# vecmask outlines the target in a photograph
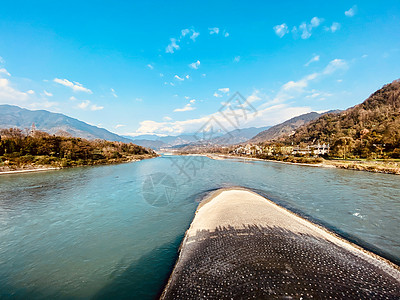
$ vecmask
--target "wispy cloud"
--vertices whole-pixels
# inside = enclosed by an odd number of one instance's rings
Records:
[[[225,30],[222,31],[220,28],[216,27],[210,27],[212,28],[208,28],[210,36],[211,35],[219,35],[221,33],[222,36],[224,37],[228,37],[230,36],[229,32],[228,32]]]
[[[291,32],[293,33],[294,37],[297,37],[300,33],[300,37],[303,39],[307,39],[311,37],[314,29],[320,26],[324,19],[315,16],[311,19],[309,23],[307,22],[302,22],[300,25],[292,27]],[[277,25],[273,27],[273,29],[277,35],[281,38],[286,35],[289,31],[288,25],[286,23],[282,23],[284,24]]]
[[[239,62],[241,58],[240,56],[236,56],[233,61],[235,62]]]
[[[127,126],[123,124],[118,124],[114,127],[116,129]]]
[[[195,31],[195,29],[190,29],[186,28],[188,29],[182,29],[179,38],[170,38],[170,42],[167,46],[165,52],[168,53],[174,53],[175,51],[180,49],[180,47],[179,43],[184,39],[187,37],[194,42],[196,41],[196,39],[200,34],[200,33]]]
[[[218,90],[223,93],[227,93],[231,90],[228,88],[219,88]]]
[[[353,17],[357,12],[357,7],[355,4],[353,7],[348,10],[344,12],[345,16],[349,17]]]
[[[150,64],[147,64],[147,67],[152,70],[154,69],[154,66]]]
[[[45,96],[50,97],[54,96],[53,95],[53,94],[45,90],[43,92]]]
[[[333,33],[340,29],[341,26],[340,23],[336,22],[333,22],[331,26],[327,27],[325,27],[323,28],[327,31],[329,31]]]
[[[177,43],[177,39],[173,38],[170,39],[170,43],[166,48],[166,53],[171,53],[171,54],[175,52],[175,50],[179,50],[180,48],[180,47]]]
[[[29,95],[28,93],[20,91],[12,86],[9,79],[4,78],[0,78],[0,102],[1,100],[4,104],[4,101],[13,101],[11,102],[20,101],[24,101],[28,99]]]
[[[111,93],[113,97],[118,98],[118,96],[113,88],[109,89],[111,90]]]
[[[194,69],[198,69],[200,65],[200,61],[198,59],[197,61],[190,64],[189,65],[190,68]]]
[[[314,62],[318,62],[320,60],[320,56],[318,55],[314,55],[305,65],[306,67],[310,65],[310,64]]]
[[[281,38],[286,34],[289,32],[288,27],[286,23],[282,23],[284,24],[277,25],[273,27],[274,32],[275,30],[276,35],[277,35]]]
[[[218,98],[223,97],[222,95],[216,92],[213,94],[213,96]]]
[[[96,111],[104,109],[104,107],[102,106],[98,106],[95,104],[91,104],[91,101],[89,100],[83,100],[82,102],[77,105],[77,107],[83,110],[84,110],[88,109],[92,111]]]
[[[8,76],[12,76],[11,75],[5,68],[0,68],[0,74],[4,74]]]
[[[185,79],[177,75],[176,75],[173,77],[179,81],[184,81]]]
[[[83,85],[76,81],[72,82],[66,79],[63,79],[55,78],[53,81],[57,83],[65,86],[70,88],[75,92],[85,92],[90,94],[94,93],[89,89],[84,87]]]
[[[195,110],[195,107],[191,106],[197,101],[195,99],[191,99],[193,100],[190,100],[188,104],[187,104],[182,108],[178,108],[173,111],[175,112],[182,112]]]
[[[211,27],[213,28],[208,28],[209,32],[210,35],[217,34],[219,34],[220,30],[218,27]]]

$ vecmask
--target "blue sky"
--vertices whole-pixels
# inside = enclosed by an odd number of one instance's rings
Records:
[[[65,114],[120,134],[135,135],[149,133],[178,135],[197,131],[238,90],[258,111],[257,115],[241,120],[240,127],[272,125],[302,113],[347,108],[361,102],[379,87],[400,77],[400,1],[303,1],[283,2],[259,1],[16,1],[2,2],[0,13],[0,103],[16,105],[31,109],[44,109]]]

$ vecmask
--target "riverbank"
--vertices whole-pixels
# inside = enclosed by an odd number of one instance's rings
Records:
[[[374,254],[367,251],[304,219],[251,191],[236,188],[219,190],[199,205],[194,219],[186,233],[180,249],[179,257],[161,299],[192,298],[230,299],[231,297],[246,298],[291,297],[298,298],[302,297],[349,298],[400,297],[400,272],[399,267]]]
[[[212,159],[242,159],[246,160],[267,161],[298,165],[317,167],[333,168],[337,168],[351,170],[364,171],[376,173],[382,173],[387,174],[400,175],[400,162],[388,161],[372,161],[350,160],[328,160],[322,158],[320,162],[316,161],[307,163],[305,162],[294,162],[279,160],[274,160],[266,159],[244,156],[233,155],[211,154],[203,154]]]
[[[54,170],[58,170],[68,168],[87,166],[100,165],[107,165],[114,164],[127,163],[153,158],[158,156],[141,155],[143,156],[126,157],[122,159],[116,159],[100,161],[92,162],[86,164],[84,163],[79,163],[67,165],[63,165],[62,162],[58,162],[48,165],[33,165],[29,164],[20,166],[16,165],[8,166],[0,166],[0,175],[14,174],[25,173],[37,172]]]

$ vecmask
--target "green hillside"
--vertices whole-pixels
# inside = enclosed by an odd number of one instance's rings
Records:
[[[313,144],[318,142],[323,143],[329,143],[331,147],[331,155],[346,158],[400,158],[400,80],[396,80],[391,83],[384,86],[373,94],[362,103],[339,113],[324,115],[313,121],[299,128],[294,135],[286,139],[287,143],[299,144],[300,143]]]

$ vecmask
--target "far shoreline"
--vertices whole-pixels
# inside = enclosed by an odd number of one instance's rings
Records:
[[[254,161],[259,161],[280,163],[294,165],[313,167],[332,168],[338,169],[358,171],[362,171],[371,173],[375,173],[395,175],[400,175],[400,168],[388,168],[384,167],[381,169],[373,168],[369,168],[360,161],[345,161],[325,160],[321,163],[303,163],[290,162],[278,160],[264,159],[260,158],[239,156],[234,155],[216,154],[199,154],[193,153],[195,154],[174,154],[172,155],[193,156],[204,156],[214,160],[233,159],[240,159]]]
[[[87,164],[71,166],[65,167],[41,166],[37,168],[33,167],[29,168],[18,168],[14,170],[0,171],[0,176],[3,175],[23,174],[30,173],[49,171],[53,171],[65,169],[70,169],[80,167],[97,166],[101,166],[114,165],[121,164],[130,163],[152,158],[159,157],[157,156],[153,157],[146,157],[134,159],[129,160],[125,161],[112,162],[99,164]]]

